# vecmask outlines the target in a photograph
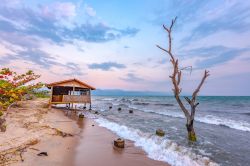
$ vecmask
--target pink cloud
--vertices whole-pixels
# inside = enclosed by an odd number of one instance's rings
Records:
[[[50,17],[57,19],[67,19],[72,18],[76,16],[76,5],[70,2],[55,2],[57,3],[52,3],[54,4],[40,6],[41,12],[41,14],[45,17]]]

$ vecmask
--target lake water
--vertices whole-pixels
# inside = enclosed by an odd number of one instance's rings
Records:
[[[191,145],[187,140],[187,134],[184,116],[176,102],[174,97],[132,97],[116,96],[112,97],[108,96],[93,96],[93,110],[99,110],[100,113],[95,120],[102,126],[112,131],[122,137],[134,141],[136,146],[140,147],[147,153],[150,158],[167,162],[172,165],[179,166],[207,165],[244,166],[250,164],[250,97],[199,97],[198,100],[200,104],[197,108],[194,126],[197,134],[198,141]],[[155,135],[155,130],[159,128],[163,129],[167,134],[163,137],[159,137]],[[134,113],[128,113],[132,109]],[[120,106],[121,111],[117,111]],[[112,105],[112,109],[108,108]]]

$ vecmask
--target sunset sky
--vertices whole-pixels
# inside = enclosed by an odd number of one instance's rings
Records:
[[[95,0],[41,0],[37,1],[31,0],[1,0],[0,7],[0,67],[8,67],[18,72],[23,72],[30,69],[41,75],[40,80],[47,83],[70,78],[77,78],[100,89],[117,89],[143,91],[158,91],[171,92],[172,87],[169,76],[172,68],[167,55],[154,45],[158,44],[167,49],[167,37],[161,24],[169,25],[172,18],[179,16],[173,32],[173,51],[180,60],[181,67],[192,66],[194,71],[184,71],[182,87],[184,93],[190,93],[199,82],[205,69],[209,70],[211,74],[200,93],[204,95],[250,95],[250,1],[228,0],[212,0],[208,1],[196,0]]]

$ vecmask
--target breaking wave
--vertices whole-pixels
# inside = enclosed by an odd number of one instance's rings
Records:
[[[223,126],[238,130],[250,132],[250,124],[248,122],[242,121],[237,121],[235,120],[218,117],[211,115],[206,115],[202,117],[197,116],[196,118],[195,116],[195,120],[202,123],[210,124]],[[155,113],[165,115],[170,117],[181,118],[185,118],[183,114],[175,112],[169,111],[161,112],[157,112],[150,110],[143,110],[141,111]]]
[[[99,125],[108,129],[120,136],[126,139],[134,141],[135,146],[141,147],[148,155],[148,157],[157,160],[166,162],[174,166],[206,166],[214,166],[219,164],[213,162],[209,158],[194,154],[190,149],[184,147],[179,145],[172,141],[165,138],[161,138],[156,136],[141,132],[140,130],[129,128],[125,126],[117,124],[118,123],[111,122],[103,118],[97,118],[99,119],[95,119],[95,120]]]

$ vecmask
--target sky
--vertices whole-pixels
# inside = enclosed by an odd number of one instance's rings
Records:
[[[158,48],[156,44],[168,48],[168,37],[161,25],[169,26],[174,17],[178,17],[172,33],[173,37],[173,54],[179,59],[180,67],[192,66],[192,73],[189,69],[183,72],[181,85],[183,94],[191,94],[201,80],[205,69],[210,70],[210,75],[201,90],[200,95],[250,95],[250,41],[250,1],[228,0],[212,0],[208,1],[194,0],[104,0],[41,0],[37,1],[31,0],[1,0],[0,7],[0,68],[7,67],[20,73],[24,72],[30,69],[42,76],[39,80],[47,83],[72,78],[77,78],[99,89],[118,89],[134,91],[156,91],[172,93],[172,85],[169,76],[172,70],[168,55]]]

